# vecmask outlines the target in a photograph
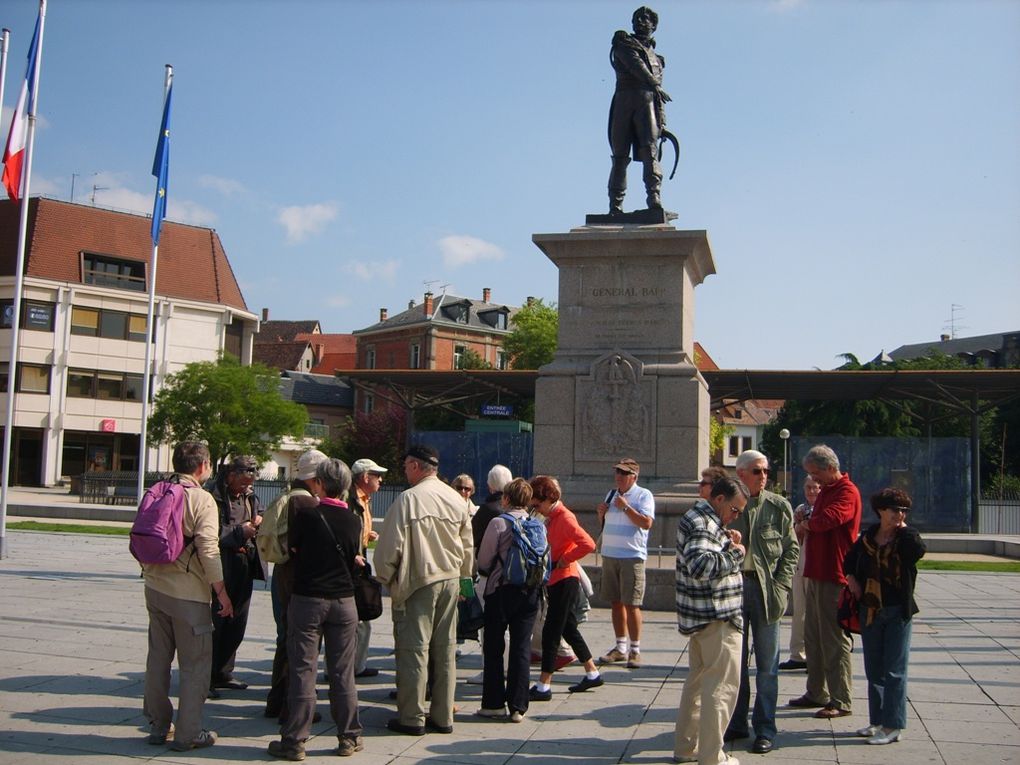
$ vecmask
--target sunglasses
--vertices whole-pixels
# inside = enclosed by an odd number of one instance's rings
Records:
[[[701,487],[705,487],[714,485],[712,481],[702,480],[703,481],[699,481],[698,486]]]
[[[763,468],[757,467],[750,470],[751,473],[757,476],[764,475],[769,475],[771,469],[767,468]]]
[[[474,494],[474,488],[469,486],[458,486],[454,488],[459,492]]]

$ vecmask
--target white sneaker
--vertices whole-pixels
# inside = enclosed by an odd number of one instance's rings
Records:
[[[465,682],[472,685],[483,685],[484,671],[479,671],[478,673],[467,678]]]
[[[514,710],[510,715],[510,721],[514,723],[518,723],[522,722],[525,716],[525,713],[520,711]]]
[[[869,738],[877,734],[881,729],[881,725],[870,725],[856,731],[856,735],[860,737]]]
[[[901,733],[901,729],[889,729],[887,730],[883,728],[878,732],[867,740],[867,744],[880,745],[890,744],[899,740]]]
[[[505,719],[507,715],[505,708],[486,708],[482,707],[475,712],[476,716],[493,719]]]

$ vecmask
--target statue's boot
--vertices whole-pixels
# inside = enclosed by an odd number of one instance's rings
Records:
[[[660,196],[662,180],[663,177],[661,167],[655,157],[653,152],[650,158],[643,159],[643,178],[646,190],[646,195],[647,207],[651,210],[662,209],[661,196]]]
[[[611,171],[608,184],[610,207],[609,211],[611,215],[623,214],[622,206],[626,191],[627,182],[626,177],[627,168],[630,162],[630,157],[613,157]]]

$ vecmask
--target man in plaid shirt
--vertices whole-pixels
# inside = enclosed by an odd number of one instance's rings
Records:
[[[741,481],[720,477],[712,485],[710,499],[701,499],[679,520],[677,532],[676,575],[678,625],[681,633],[689,636],[689,672],[681,697],[675,731],[674,755],[677,762],[719,763],[740,764],[723,752],[723,735],[734,708],[740,679],[740,655],[743,625],[742,609],[743,593],[742,562],[746,553],[739,532],[724,528],[744,511],[749,495],[748,489]]]

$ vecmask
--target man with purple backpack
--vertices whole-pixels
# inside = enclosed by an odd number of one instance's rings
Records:
[[[170,482],[183,487],[183,507],[182,518],[183,548],[173,561],[165,563],[142,563],[149,620],[143,711],[150,723],[149,744],[164,745],[171,739],[170,748],[181,751],[211,746],[217,741],[215,732],[202,729],[202,712],[208,691],[212,660],[212,641],[213,627],[210,592],[215,594],[221,616],[230,617],[234,608],[224,585],[219,546],[219,524],[216,504],[212,496],[201,487],[212,471],[208,448],[200,442],[186,441],[175,446],[172,461],[175,473]],[[178,658],[179,674],[179,698],[176,731],[173,722],[173,705],[169,698],[171,667],[175,652]]]

